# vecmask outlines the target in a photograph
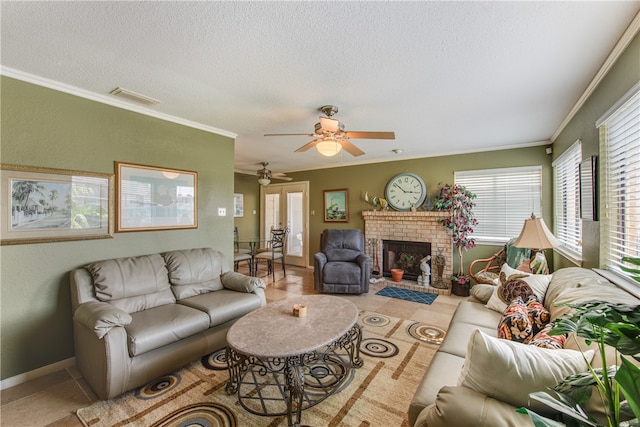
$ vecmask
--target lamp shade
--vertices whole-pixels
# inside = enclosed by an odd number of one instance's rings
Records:
[[[532,214],[531,219],[526,219],[520,234],[513,245],[519,248],[544,249],[552,248],[561,245],[561,242],[555,238],[544,222],[543,218],[537,218]]]
[[[333,138],[325,138],[316,144],[316,148],[320,154],[324,155],[329,157],[337,155],[342,149],[342,145],[338,141]]]

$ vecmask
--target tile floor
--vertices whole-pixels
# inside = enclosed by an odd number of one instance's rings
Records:
[[[46,375],[1,391],[0,425],[10,427],[83,427],[75,415],[75,410],[89,405],[97,399],[76,369],[70,368]],[[356,304],[359,309],[372,311],[387,315],[426,323],[446,329],[458,303],[466,298],[454,296],[439,295],[431,305],[416,303],[375,295],[375,292],[384,286],[384,282],[371,285],[368,295],[342,295]],[[270,276],[263,278],[267,284],[266,295],[269,302],[297,295],[317,293],[313,287],[313,271],[309,269],[287,266],[287,277],[283,277],[282,270],[276,266],[276,281],[272,280]]]

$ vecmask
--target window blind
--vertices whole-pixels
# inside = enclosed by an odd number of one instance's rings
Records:
[[[582,225],[580,215],[580,189],[579,168],[582,157],[582,145],[579,139],[553,162],[554,190],[554,234],[563,244],[562,250],[568,251],[573,258],[581,259]]]
[[[601,139],[601,159],[603,166],[604,183],[600,186],[604,191],[604,215],[602,227],[601,263],[607,268],[626,276],[620,269],[623,256],[640,257],[640,85],[636,85],[619,107],[599,123]]]
[[[541,199],[542,167],[538,166],[533,166],[465,171],[458,171],[454,173],[455,183],[465,186],[469,190],[477,195],[474,213],[478,223],[474,230],[473,237],[480,242],[495,243],[503,243],[519,235],[525,220],[531,217],[532,212],[539,218],[541,211]]]

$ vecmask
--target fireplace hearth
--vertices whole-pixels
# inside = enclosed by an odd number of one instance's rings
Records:
[[[419,242],[388,240],[383,240],[382,245],[383,259],[382,268],[384,277],[391,277],[391,269],[399,268],[404,270],[404,274],[403,279],[410,280],[416,280],[422,273],[420,266],[421,259],[431,254],[431,243],[427,242]],[[431,260],[427,263],[431,266]]]

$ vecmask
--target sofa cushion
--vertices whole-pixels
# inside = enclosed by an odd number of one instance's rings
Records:
[[[132,313],[167,304],[174,303],[175,299],[171,291],[164,259],[158,254],[112,259],[89,264],[85,267],[92,275],[96,298],[101,301],[110,303],[127,312]]]
[[[209,328],[209,318],[205,313],[179,304],[170,304],[153,308],[132,314],[132,322],[126,326],[129,354],[133,357],[191,336]]]
[[[546,391],[547,387],[554,387],[563,377],[587,371],[587,367],[581,352],[570,350],[551,350],[495,338],[476,330],[469,341],[464,365],[460,377],[459,384],[518,407],[526,406],[543,415],[551,413],[549,408],[529,399],[529,392]],[[587,351],[584,356],[590,361],[594,355],[593,351]]]
[[[487,284],[477,284],[471,287],[471,295],[481,302],[486,304],[489,300],[495,290],[496,286]]]
[[[483,304],[470,301],[461,301],[458,305],[450,323],[450,326],[456,323],[463,323],[491,329],[495,330],[495,329],[501,318],[502,314],[486,308]]]
[[[496,324],[490,327],[479,326],[461,322],[452,322],[449,326],[446,336],[440,347],[439,351],[444,352],[464,358],[467,352],[468,345],[470,338],[477,330],[481,330],[485,334],[497,337],[497,333]]]
[[[167,266],[171,288],[177,300],[179,300],[204,293],[224,289],[219,276],[230,270],[224,256],[221,252],[208,248],[198,248],[200,249],[178,250],[167,252],[162,254]]]
[[[347,285],[356,283],[360,283],[360,279],[362,272],[360,265],[353,262],[335,261],[326,263],[322,272],[323,282],[329,284],[342,284]]]
[[[262,306],[262,301],[260,297],[251,293],[244,293],[223,289],[224,290],[198,295],[193,297],[180,300],[179,304],[194,308],[206,314],[209,320],[209,326],[212,327],[240,317]]]
[[[533,334],[533,327],[526,306],[521,298],[517,296],[509,305],[505,311],[498,325],[497,332],[498,338],[524,343],[529,342]]]

